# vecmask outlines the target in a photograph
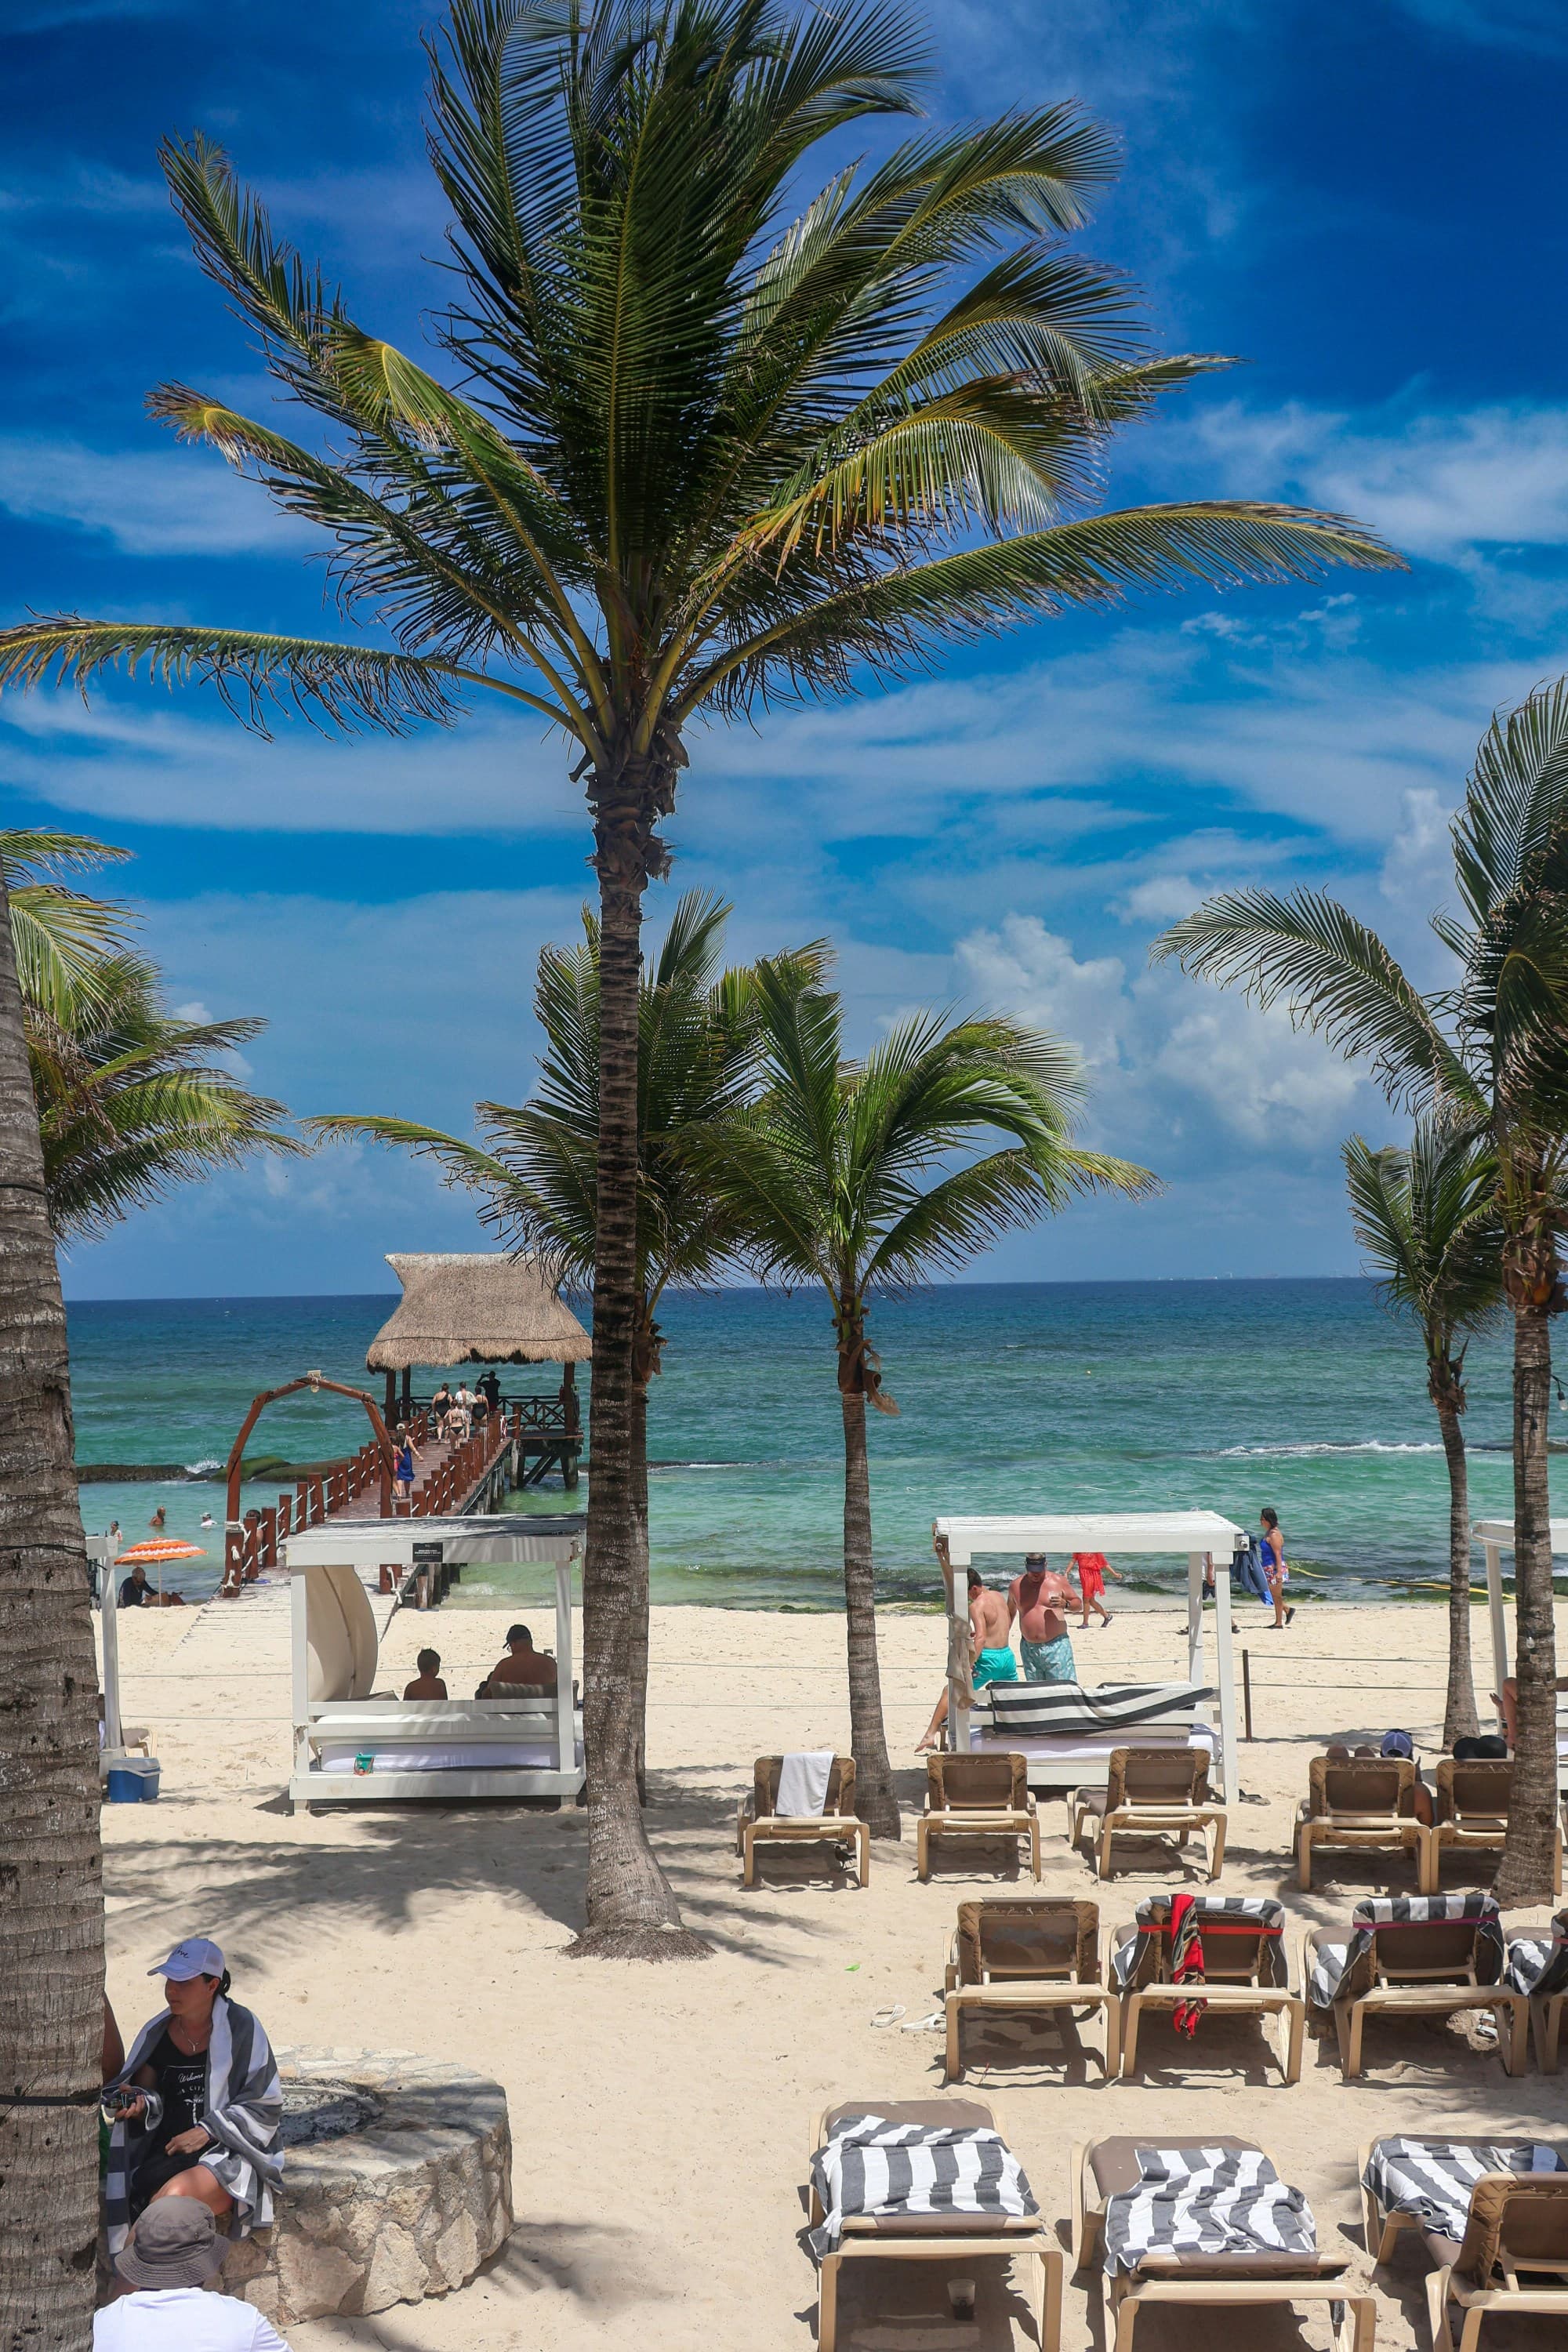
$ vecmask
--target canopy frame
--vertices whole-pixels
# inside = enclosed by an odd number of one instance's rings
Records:
[[[969,1625],[966,1591],[960,1595],[955,1570],[967,1570],[976,1553],[1070,1555],[1093,1551],[1128,1555],[1186,1555],[1188,1681],[1204,1681],[1205,1640],[1203,1587],[1205,1556],[1212,1560],[1215,1583],[1215,1683],[1218,1690],[1221,1791],[1228,1802],[1234,1790],[1237,1733],[1230,1575],[1235,1556],[1247,1548],[1247,1532],[1217,1514],[1201,1510],[1152,1513],[1070,1514],[938,1518],[933,1524],[933,1544],[942,1570],[949,1621],[948,1667],[949,1723],[955,1748],[967,1753],[971,1744],[970,1709],[962,1703],[969,1685]]]
[[[1502,1587],[1501,1555],[1513,1550],[1514,1523],[1511,1517],[1505,1518],[1484,1518],[1472,1523],[1472,1534],[1482,1545],[1485,1562],[1489,1610],[1496,1685],[1500,1692],[1510,1673],[1507,1616]],[[1568,1519],[1552,1518],[1549,1524],[1553,1555],[1568,1555]]]

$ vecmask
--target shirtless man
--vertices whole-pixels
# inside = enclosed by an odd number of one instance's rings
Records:
[[[416,1661],[417,1674],[405,1686],[403,1695],[404,1700],[419,1701],[446,1700],[448,1696],[447,1685],[440,1675],[440,1655],[432,1647],[418,1651]]]
[[[508,1652],[477,1689],[476,1697],[500,1696],[511,1688],[534,1689],[552,1694],[557,1688],[557,1669],[553,1655],[534,1651],[529,1628],[517,1623],[508,1630],[507,1639]]]
[[[1001,1593],[987,1587],[973,1567],[968,1571],[971,1669],[969,1698],[992,1682],[1016,1681],[1016,1667],[1010,1643],[1008,1602]],[[944,1684],[936,1709],[916,1753],[925,1752],[933,1748],[949,1712],[949,1691]]]
[[[1079,1605],[1069,1580],[1049,1570],[1045,1555],[1028,1555],[1023,1574],[1012,1583],[1008,1596],[1009,1621],[1017,1620],[1026,1680],[1036,1682],[1077,1682],[1077,1670],[1064,1612]]]

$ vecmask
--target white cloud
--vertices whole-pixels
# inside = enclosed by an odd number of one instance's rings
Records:
[[[1068,940],[1047,929],[1038,917],[1013,913],[1005,917],[998,930],[973,933],[959,941],[953,954],[962,984],[990,1010],[1008,1013],[1074,1043],[1091,1069],[1115,1064],[1121,1059],[1122,1034],[1131,1012],[1123,962],[1116,957],[1077,960]]]
[[[1352,1108],[1365,1084],[1361,1073],[1334,1055],[1315,1037],[1295,1031],[1282,1007],[1264,1013],[1236,995],[1205,989],[1205,1001],[1177,1016],[1152,1055],[1151,1066],[1181,1093],[1195,1097],[1237,1139],[1260,1151],[1322,1150],[1337,1142],[1353,1124]]]
[[[0,506],[23,520],[61,522],[106,537],[129,554],[298,554],[322,541],[305,523],[275,509],[260,488],[241,479],[221,463],[192,450],[100,452],[74,442],[25,435],[0,436]]]

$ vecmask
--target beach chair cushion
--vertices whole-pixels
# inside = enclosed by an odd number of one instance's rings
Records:
[[[992,1750],[984,1753],[933,1754],[928,1757],[928,1811],[947,1812],[965,1810],[1025,1811],[1029,1801],[1026,1759],[1020,1754]]]
[[[982,1984],[988,1974],[994,1979],[1071,1979],[1089,1983],[1095,1981],[1099,1925],[1098,1905],[1058,1897],[1031,1897],[1020,1899],[973,1899],[959,1904],[955,1956],[960,1984]]]
[[[1396,1985],[1402,1969],[1447,1969],[1458,1979],[1472,1961],[1480,1985],[1497,1984],[1502,1973],[1506,1951],[1497,1900],[1486,1893],[1368,1898],[1355,1906],[1349,1935],[1321,1930],[1310,1940],[1315,1953],[1305,1992],[1310,2011],[1327,2012],[1337,2000],[1359,1997],[1373,1989],[1380,1970]]]
[[[807,2236],[818,2260],[837,2250],[847,2221],[871,2219],[882,2233],[930,2237],[994,2232],[1010,2221],[1037,2223],[1038,2209],[1026,2176],[988,2115],[984,2123],[954,2121],[952,2106],[941,2122],[911,2122],[903,2105],[901,2115],[864,2108],[841,2108],[812,2160],[813,2184],[825,2218]],[[883,2226],[900,2221],[910,2226],[896,2233]]]
[[[848,1815],[854,1811],[856,1769],[852,1757],[835,1757],[830,1772],[823,1811],[823,1818]],[[756,1758],[753,1769],[753,1808],[757,1818],[773,1817],[784,1759],[782,1755]]]
[[[1392,1827],[1414,1819],[1417,1770],[1413,1759],[1370,1758],[1339,1760],[1319,1755],[1309,1761],[1309,1794],[1306,1818],[1312,1821],[1325,1820],[1335,1814],[1386,1816]]]
[[[1401,2212],[1417,2220],[1427,2251],[1438,2266],[1452,2266],[1484,2284],[1494,2266],[1501,2242],[1521,2262],[1527,2251],[1547,2260],[1568,2261],[1568,2163],[1558,2149],[1542,2143],[1420,2139],[1396,2135],[1373,2143],[1362,2181],[1386,2213]]]
[[[1199,1895],[1192,1898],[1189,1933],[1205,1939],[1205,1978],[1215,1983],[1246,1981],[1274,1988],[1289,1984],[1289,1959],[1284,1942],[1285,1912],[1275,1898]],[[1148,1897],[1137,1906],[1134,1934],[1119,1945],[1111,1959],[1117,1989],[1129,1993],[1149,1985],[1172,1982],[1172,1896],[1165,1895]]]
[[[1472,1825],[1477,1832],[1488,1822],[1506,1824],[1511,1801],[1513,1767],[1510,1761],[1487,1759],[1461,1760],[1444,1759],[1436,1767],[1433,1815],[1437,1828]]]
[[[1568,1908],[1553,1916],[1550,1936],[1520,1937],[1510,1943],[1503,1981],[1507,1988],[1536,1999],[1568,1993]]]
[[[1138,1805],[1197,1807],[1207,1803],[1210,1758],[1205,1749],[1127,1747],[1113,1750],[1109,1760],[1106,1791],[1081,1790],[1078,1801],[1085,1811],[1099,1815]]]
[[[1133,2274],[1156,2266],[1163,2273],[1237,2278],[1324,2275],[1320,2261],[1314,2219],[1303,2193],[1281,2181],[1268,2158],[1252,2144],[1217,2139],[1158,2146],[1144,2139],[1131,2142],[1137,2179],[1107,2197],[1103,2223],[1105,2272]]]

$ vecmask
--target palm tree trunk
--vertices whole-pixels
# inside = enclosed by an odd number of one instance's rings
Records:
[[[1554,1835],[1558,1801],[1554,1633],[1547,1440],[1551,1377],[1550,1312],[1555,1284],[1555,1251],[1550,1237],[1543,1245],[1550,1265],[1531,1265],[1508,1284],[1514,1312],[1514,1562],[1516,1601],[1517,1739],[1507,1843],[1493,1890],[1507,1906],[1549,1902],[1552,1895]]]
[[[0,878],[0,1646],[5,1688],[0,1763],[4,1823],[0,1835],[0,2347],[35,2352],[88,2352],[91,2342],[97,2208],[96,2129],[103,2018],[103,1915],[95,1700],[98,1685],[76,1479],[67,1341],[4,882]]]
[[[1449,1535],[1448,1668],[1444,1722],[1443,1745],[1450,1750],[1456,1738],[1475,1736],[1479,1729],[1471,1656],[1470,1571],[1471,1540],[1468,1518],[1467,1459],[1460,1414],[1451,1402],[1438,1399],[1436,1408],[1447,1466],[1450,1494]]]
[[[865,1394],[862,1389],[845,1385],[842,1362],[840,1389],[845,1449],[844,1564],[852,1753],[856,1763],[857,1811],[877,1838],[901,1839],[901,1821],[887,1748],[880,1688],[875,1608]]]
[[[574,1954],[617,1958],[705,1956],[710,1948],[683,1929],[673,1890],[647,1841],[638,1799],[638,1761],[644,1718],[647,1594],[646,1546],[639,1542],[638,1491],[635,1470],[633,1350],[637,1303],[638,1013],[643,889],[666,861],[653,827],[672,798],[672,775],[629,760],[614,776],[591,782],[600,892],[599,1010],[599,1125],[587,1531],[584,1584],[584,1702],[589,1829],[586,1927],[570,1948]]]

